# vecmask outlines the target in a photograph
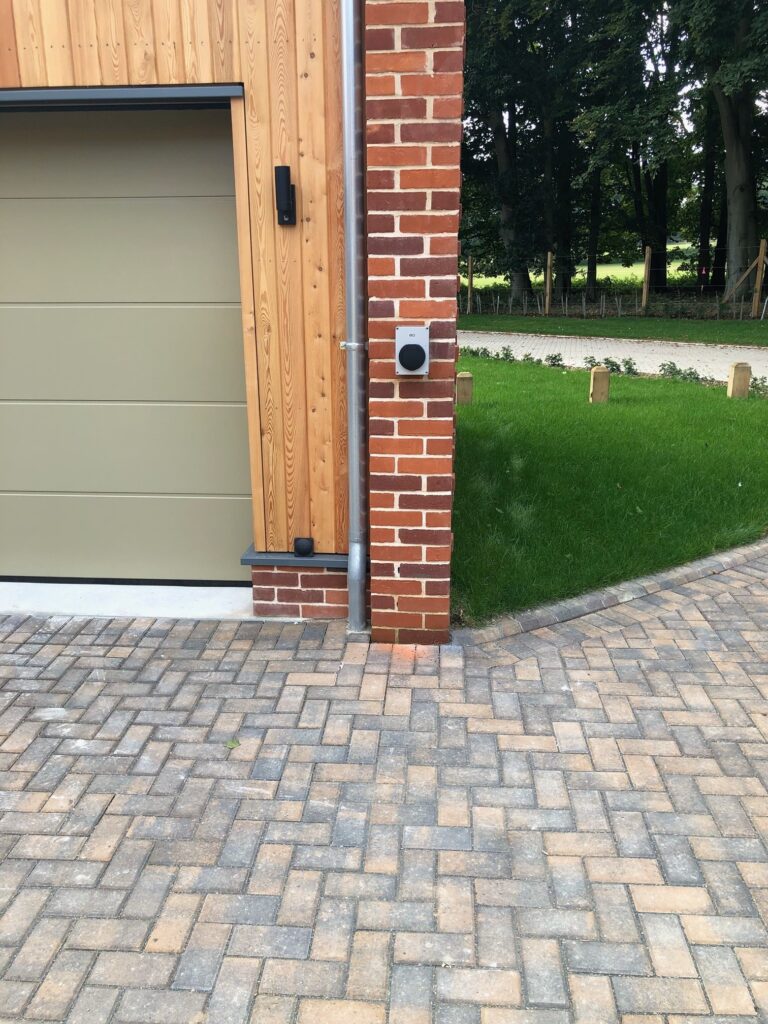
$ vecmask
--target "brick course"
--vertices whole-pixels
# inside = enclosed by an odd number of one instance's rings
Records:
[[[386,642],[444,642],[449,636],[450,571],[454,433],[453,393],[456,355],[456,302],[464,29],[464,2],[366,0],[366,80],[368,280],[371,610],[373,639]],[[426,324],[430,327],[431,357],[429,379],[395,377],[394,336],[398,324]]]
[[[347,576],[345,571],[322,568],[266,567],[253,567],[252,575],[253,581],[254,615],[258,617],[269,616],[289,618],[325,619],[344,618],[348,615]]]

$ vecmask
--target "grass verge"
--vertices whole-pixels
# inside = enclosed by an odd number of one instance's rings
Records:
[[[724,389],[666,380],[616,377],[611,382],[611,402],[600,407],[587,404],[589,374],[464,355],[459,366],[475,376],[474,404],[458,408],[453,576],[454,612],[457,620],[472,624],[680,564],[761,537],[768,527],[768,400],[728,401]]]
[[[577,317],[561,317],[489,315],[472,314],[459,317],[459,330],[486,331],[499,333],[552,334],[582,337],[605,337],[627,339],[645,339],[714,344],[768,346],[768,321],[694,320],[648,317],[609,317],[598,319],[584,319]]]

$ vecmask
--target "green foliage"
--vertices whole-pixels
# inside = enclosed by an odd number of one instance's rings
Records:
[[[474,623],[660,570],[761,537],[768,525],[768,402],[735,402],[726,398],[724,387],[706,388],[682,381],[619,376],[612,382],[610,403],[598,406],[588,405],[589,377],[585,371],[552,372],[548,368],[463,355],[459,368],[474,373],[474,404],[458,408],[453,606],[457,619]]]
[[[629,267],[642,257],[642,245],[653,244],[655,282],[660,284],[666,239],[698,240],[705,205],[711,206],[709,230],[713,240],[722,214],[724,187],[724,137],[713,98],[718,91],[739,101],[741,111],[754,118],[753,151],[761,233],[768,230],[768,174],[764,168],[768,134],[768,4],[763,0],[580,0],[467,0],[468,21],[462,234],[463,254],[474,254],[477,268],[509,278],[517,294],[526,287],[528,274],[540,273],[547,249],[556,251],[556,285],[567,289],[569,275],[588,255],[594,176],[599,173],[600,189],[596,199],[597,251],[600,258]],[[713,111],[717,136],[709,143],[715,162],[714,175],[706,176],[705,140]],[[697,283],[698,253],[690,250],[681,255],[685,269]]]

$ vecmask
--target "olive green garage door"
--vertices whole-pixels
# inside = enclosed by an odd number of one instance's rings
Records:
[[[230,119],[227,110],[25,112],[0,114],[0,576],[227,581],[248,579],[238,560],[251,541],[251,510]]]

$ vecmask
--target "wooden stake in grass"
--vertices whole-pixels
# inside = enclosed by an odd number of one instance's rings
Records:
[[[608,402],[609,398],[610,378],[610,370],[604,366],[599,365],[592,368],[590,378],[590,385],[589,402],[592,404],[599,404]]]
[[[471,372],[463,371],[457,374],[456,385],[456,399],[458,405],[467,405],[472,404],[473,394],[473,375]]]
[[[762,238],[760,245],[756,271],[756,278],[751,315],[753,319],[757,319],[760,313],[760,305],[766,266],[766,260],[768,257],[768,240]]]
[[[641,309],[643,313],[647,312],[650,290],[652,247],[646,246],[645,251],[644,274]]]
[[[545,283],[545,306],[544,313],[547,317],[551,315],[551,311],[553,288],[553,251],[547,251]]]
[[[750,364],[743,362],[737,362],[732,364],[730,368],[727,389],[727,396],[730,398],[748,398],[751,378],[751,368]]]

